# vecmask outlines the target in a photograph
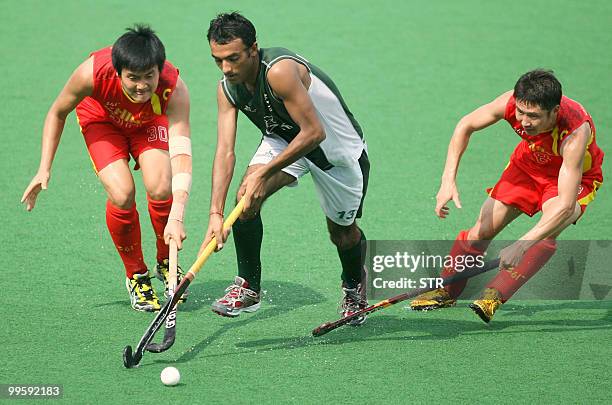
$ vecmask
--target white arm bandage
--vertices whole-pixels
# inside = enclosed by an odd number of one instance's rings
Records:
[[[170,213],[168,219],[171,220],[176,220],[182,222],[184,221],[185,204],[177,202],[173,202]]]
[[[179,190],[183,191],[189,194],[192,180],[192,175],[189,173],[182,172],[176,174],[172,176],[172,194]]]
[[[176,156],[181,155],[185,155],[192,156],[191,147],[191,138],[184,136],[173,136],[169,138],[169,150],[170,160]]]

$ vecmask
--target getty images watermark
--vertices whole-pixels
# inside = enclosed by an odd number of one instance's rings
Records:
[[[388,255],[376,255],[372,256],[371,271],[375,274],[371,280],[371,286],[375,289],[400,289],[431,288],[439,288],[443,287],[443,281],[442,277],[421,276],[417,278],[411,277],[420,270],[425,271],[446,268],[452,268],[457,272],[462,272],[467,269],[476,269],[485,267],[485,255],[461,255],[453,256],[447,255],[443,256],[435,254],[427,254],[423,251],[416,255],[407,251],[403,251]],[[390,269],[399,270],[403,273],[408,273],[412,276],[403,276],[387,279],[380,274]]]
[[[454,257],[449,254],[455,241],[384,241],[372,240],[365,245],[365,268],[367,272],[367,295],[370,300],[383,300],[405,292],[426,288],[436,289],[442,286],[441,272],[444,267],[451,267],[458,273],[486,268],[487,270],[476,276],[469,279],[460,299],[474,299],[478,297],[487,283],[503,270],[487,267],[492,260],[498,257],[500,251],[515,242],[511,240],[493,240],[482,255],[458,255]],[[609,269],[609,259],[612,255],[612,240],[583,241],[559,240],[557,244],[556,254],[514,295],[512,299],[547,300],[612,300],[612,273]]]

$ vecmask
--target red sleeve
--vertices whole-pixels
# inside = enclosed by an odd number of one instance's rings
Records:
[[[508,122],[515,117],[516,104],[515,99],[513,94],[509,99],[507,103],[505,111],[504,118]]]
[[[179,74],[179,70],[173,65],[168,61],[166,61],[162,70],[158,86],[158,90],[160,91],[163,101],[163,113],[165,114],[168,105],[177,83]]]
[[[92,97],[95,99],[102,100],[108,91],[104,84],[108,85],[108,80],[112,81],[116,76],[116,73],[112,64],[111,51],[111,47],[107,47],[91,53],[94,59],[93,62],[93,71],[94,87],[92,93]]]
[[[572,133],[585,122],[588,122],[592,129],[594,127],[592,119],[585,109],[579,103],[565,97],[564,96],[560,107],[558,124],[561,131],[567,130],[568,135]]]

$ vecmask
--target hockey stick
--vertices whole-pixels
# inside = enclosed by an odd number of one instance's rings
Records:
[[[174,343],[176,332],[175,326],[176,324],[176,318],[177,308],[175,305],[168,315],[165,322],[165,330],[163,339],[161,343],[150,342],[146,347],[147,352],[159,353],[168,350]],[[169,248],[169,265],[168,288],[168,295],[167,299],[172,299],[177,288],[177,279],[178,251],[176,242],[171,238]]]
[[[199,271],[210,255],[214,252],[217,243],[214,237],[207,245],[202,253],[196,260],[177,287],[173,294],[167,301],[153,320],[147,329],[134,350],[129,345],[124,348],[123,355],[123,360],[125,368],[132,368],[138,366],[143,356],[144,352],[156,333],[175,308],[177,303],[182,295],[196,276]],[[245,201],[243,197],[238,203],[224,223],[223,228],[225,230],[229,229],[238,218],[243,210]],[[171,341],[165,351],[174,343],[174,335]]]
[[[438,287],[425,287],[403,293],[377,303],[336,321],[323,323],[312,331],[312,336],[319,337],[335,329],[340,327],[361,316],[366,315],[387,307],[417,296],[425,292],[432,291]],[[444,284],[446,285],[473,277],[496,268],[499,266],[499,259],[495,259],[484,263],[483,267],[476,267],[456,274],[444,280]]]

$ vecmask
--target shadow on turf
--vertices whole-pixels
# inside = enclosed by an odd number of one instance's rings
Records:
[[[407,314],[409,318],[380,314],[372,315],[364,326],[356,328],[343,327],[320,338],[309,336],[299,336],[254,340],[235,344],[239,348],[252,349],[253,352],[288,350],[321,345],[338,345],[360,341],[415,341],[452,339],[462,335],[484,334],[535,333],[565,333],[571,331],[600,330],[612,330],[612,301],[600,301],[574,302],[556,302],[548,304],[520,304],[508,305],[507,310],[499,312],[497,317],[491,324],[485,325],[476,317],[472,320],[443,319],[427,317],[427,314]],[[565,310],[592,310],[590,309],[609,310],[601,319],[584,319],[531,320],[527,321],[518,319],[504,320],[507,316],[531,316],[539,312]],[[205,357],[225,356],[246,353],[242,351],[209,355]],[[460,307],[444,312],[450,313],[465,309]],[[401,332],[402,336],[384,336]]]
[[[212,302],[212,299],[207,295],[197,299],[193,298],[199,296],[198,292],[193,291],[200,291],[201,285],[197,284],[190,287],[191,294],[186,303],[180,306],[180,311],[187,312],[195,311],[199,309],[208,302]],[[117,300],[108,302],[98,305],[98,307],[115,306],[124,308],[127,310],[131,309],[129,298],[126,296],[125,300]],[[163,306],[165,299],[163,295],[163,288],[155,288],[161,304]]]
[[[302,307],[308,305],[315,305],[325,301],[325,297],[318,292],[308,287],[295,283],[271,280],[266,282],[266,288],[262,300],[264,307],[258,311],[255,316],[243,317],[235,319],[228,319],[228,323],[223,326],[211,335],[203,339],[174,361],[162,360],[156,360],[155,363],[184,363],[194,358],[209,345],[233,330],[258,321],[266,320]],[[204,306],[209,307],[214,300],[219,297],[227,286],[226,282],[215,281],[207,283],[197,284],[190,294],[201,297],[199,304],[196,309]],[[189,304],[189,300],[185,305]]]
[[[282,302],[285,300],[291,301],[292,296],[299,300],[293,304],[300,306],[319,303],[323,300],[322,296],[313,290],[298,284],[292,283],[273,281],[266,281],[266,284],[272,286],[264,292],[262,303],[267,304],[273,303],[273,300],[278,300]],[[215,280],[211,281],[197,282],[189,287],[190,294],[186,303],[179,305],[179,312],[193,312],[209,308],[211,304],[225,293],[225,289],[229,286],[229,281]],[[130,310],[130,304],[129,299],[127,295],[125,300],[112,301],[99,305],[99,307],[110,306],[119,306]],[[162,307],[165,301],[162,288],[157,287],[156,290]],[[290,292],[291,297],[287,296],[287,292]],[[300,297],[304,297],[303,303]],[[310,300],[305,299],[310,296]]]

